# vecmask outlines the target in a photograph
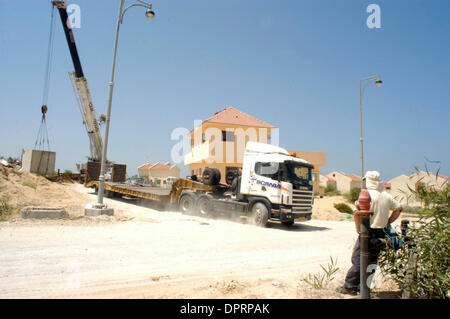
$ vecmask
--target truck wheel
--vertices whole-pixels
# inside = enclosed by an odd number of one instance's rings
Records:
[[[200,216],[207,217],[211,216],[213,209],[211,201],[208,195],[201,195],[197,201],[197,211]]]
[[[256,202],[252,207],[252,211],[251,209],[252,215],[253,223],[258,226],[265,227],[267,223],[268,219],[268,210],[265,204],[261,202]]]
[[[294,224],[294,221],[283,221],[282,224],[285,225],[290,226]]]
[[[179,204],[179,208],[180,212],[184,214],[188,214],[192,213],[195,209],[195,205],[196,199],[194,195],[193,194],[185,193],[180,197]]]

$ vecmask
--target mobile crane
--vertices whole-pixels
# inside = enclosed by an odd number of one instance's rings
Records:
[[[69,72],[70,79],[72,84],[77,101],[90,142],[90,160],[96,162],[100,162],[102,154],[103,142],[95,109],[92,100],[87,80],[84,75],[77,49],[72,29],[68,21],[68,16],[67,12],[66,1],[52,1],[52,5],[58,9],[74,67],[74,72]],[[83,168],[83,165],[77,164],[78,169]]]

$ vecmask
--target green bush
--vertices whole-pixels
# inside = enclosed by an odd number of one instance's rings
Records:
[[[339,212],[349,214],[353,214],[353,212],[352,208],[348,205],[344,203],[338,203],[333,205]]]
[[[417,190],[410,191],[425,203],[424,207],[419,215],[419,220],[411,224],[403,241],[407,243],[398,250],[389,247],[380,254],[379,264],[383,272],[391,277],[403,291],[407,291],[412,298],[437,298],[448,299],[450,288],[450,225],[449,221],[450,211],[450,198],[449,185],[446,183],[437,187],[422,187]]]
[[[353,204],[354,202],[358,200],[361,189],[359,188],[353,188],[349,191],[351,192],[344,195],[344,196],[349,202]]]
[[[329,196],[333,196],[340,195],[340,192],[337,190],[336,189],[334,185],[330,184],[329,183],[325,189],[325,195]]]
[[[12,207],[9,205],[8,200],[7,198],[3,198],[1,199],[0,200],[0,221],[3,221],[7,219],[11,215],[12,211]]]

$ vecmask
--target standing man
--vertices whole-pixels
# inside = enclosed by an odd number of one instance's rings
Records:
[[[370,219],[369,238],[385,238],[387,227],[398,218],[402,210],[400,205],[391,195],[384,191],[380,193],[380,173],[376,171],[367,171],[363,180],[371,198],[370,211],[374,212]],[[361,236],[359,235],[354,247],[351,260],[353,265],[348,271],[346,276],[344,285],[338,288],[337,292],[345,294],[356,295],[360,288],[360,244]],[[368,263],[376,263],[380,251],[379,249],[371,250],[371,255]],[[360,220],[359,215],[354,214],[355,225],[357,233],[360,234]],[[389,213],[392,209],[392,214]],[[371,248],[369,244],[369,249]]]

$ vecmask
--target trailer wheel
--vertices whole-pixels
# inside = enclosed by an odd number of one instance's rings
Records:
[[[264,203],[260,202],[256,202],[252,207],[251,212],[251,216],[254,224],[258,226],[265,227],[268,221],[268,216],[269,218],[267,206]]]
[[[199,215],[205,217],[210,217],[213,211],[212,203],[210,197],[207,195],[201,195],[197,201],[196,209]]]
[[[181,196],[179,200],[179,209],[181,213],[186,214],[190,214],[195,211],[195,206],[196,200],[195,195],[194,195],[190,193],[186,193],[182,195]]]

